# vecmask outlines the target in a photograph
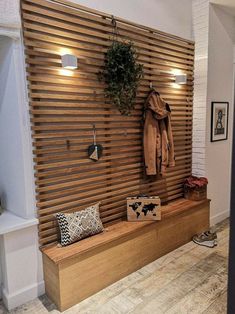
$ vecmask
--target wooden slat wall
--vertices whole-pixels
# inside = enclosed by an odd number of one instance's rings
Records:
[[[40,244],[44,245],[57,241],[58,231],[53,214],[60,211],[67,212],[81,209],[98,201],[102,201],[101,212],[102,221],[107,225],[126,218],[126,197],[144,193],[160,196],[163,202],[171,201],[182,196],[182,183],[187,176],[191,174],[192,111],[194,44],[195,43],[117,18],[119,38],[132,40],[139,53],[139,62],[143,63],[145,75],[139,88],[135,109],[129,117],[122,116],[104,97],[104,84],[98,81],[97,74],[103,66],[105,52],[110,44],[113,30],[110,16],[61,0],[54,1],[40,0],[22,0],[22,12],[28,85],[33,138],[38,215]],[[176,156],[176,166],[168,170],[166,179],[152,180],[143,177],[142,125],[142,111],[144,102],[149,92],[150,81],[171,107]],[[105,147],[102,159],[96,163],[87,159],[87,148],[92,142],[92,126],[95,122],[97,130],[97,140]],[[61,66],[61,56],[64,52],[78,56],[78,69],[65,72]],[[174,86],[174,77],[171,70],[179,70],[188,75],[188,85]]]

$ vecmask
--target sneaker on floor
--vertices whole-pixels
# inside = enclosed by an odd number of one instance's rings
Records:
[[[193,242],[199,245],[200,245],[212,248],[216,246],[217,244],[217,234],[215,232],[207,231],[195,236],[194,235],[193,240],[192,238]]]

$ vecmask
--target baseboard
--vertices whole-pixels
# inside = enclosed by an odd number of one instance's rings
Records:
[[[222,221],[230,216],[230,210],[228,210],[230,209],[226,210],[218,214],[211,217],[210,218],[210,225],[212,226]]]
[[[45,289],[44,280],[40,282],[35,284],[27,287],[24,289],[19,290],[12,294],[8,294],[8,293],[4,287],[2,291],[2,296],[3,302],[5,306],[9,311],[15,308],[16,307],[21,305],[32,300],[45,293]]]

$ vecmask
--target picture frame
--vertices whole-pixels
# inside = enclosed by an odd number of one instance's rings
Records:
[[[228,124],[229,106],[229,102],[223,102],[213,101],[211,104],[211,142],[223,141],[228,139]]]

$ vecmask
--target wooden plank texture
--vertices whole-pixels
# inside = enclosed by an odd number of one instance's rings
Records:
[[[40,246],[58,241],[58,228],[54,219],[54,214],[61,211],[68,212],[81,209],[101,200],[101,217],[104,224],[109,225],[126,219],[126,197],[141,193],[159,195],[164,204],[183,196],[183,181],[191,172],[192,134],[192,116],[194,49],[193,42],[118,18],[117,23],[119,40],[131,40],[137,49],[139,62],[144,65],[144,76],[138,89],[135,108],[130,116],[124,117],[104,98],[104,83],[99,81],[97,74],[103,69],[105,53],[110,45],[113,31],[111,15],[89,9],[67,1],[29,0],[22,0],[21,5],[29,98],[29,108],[31,116],[37,205],[40,224],[39,229]],[[144,176],[142,140],[143,127],[142,118],[144,103],[148,95],[150,81],[172,108],[172,125],[176,156],[176,168],[168,169],[166,179],[153,178],[149,179]],[[92,124],[96,124],[97,132],[97,141],[103,145],[105,151],[100,161],[95,163],[87,158],[87,148],[92,142]],[[73,71],[65,70],[61,67],[61,54],[70,53],[78,57],[78,69]],[[187,85],[175,86],[174,81],[174,73],[175,69],[188,75]]]

